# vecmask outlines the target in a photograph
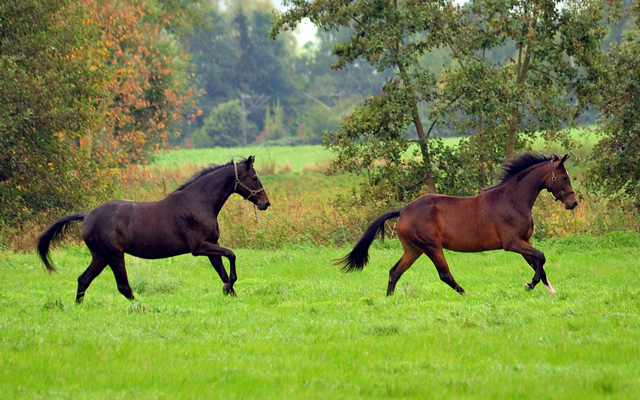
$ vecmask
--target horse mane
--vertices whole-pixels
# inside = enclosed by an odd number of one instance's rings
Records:
[[[548,157],[540,153],[533,153],[527,152],[514,159],[507,161],[503,164],[499,182],[482,190],[482,192],[496,188],[503,185],[527,169],[545,162],[557,161],[561,158],[556,154],[550,154]]]
[[[184,189],[196,181],[212,172],[216,171],[220,169],[229,165],[231,165],[236,161],[232,158],[230,161],[224,164],[211,164],[193,175],[190,179],[177,188],[173,193],[180,191]]]

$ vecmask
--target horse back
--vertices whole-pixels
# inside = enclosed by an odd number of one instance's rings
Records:
[[[398,235],[406,239],[410,242],[416,242],[417,247],[430,246],[440,246],[450,250],[462,252],[473,252],[503,249],[503,230],[501,226],[501,210],[494,208],[491,201],[482,195],[466,197],[460,197],[428,194],[420,197],[408,204],[402,209],[397,225]]]

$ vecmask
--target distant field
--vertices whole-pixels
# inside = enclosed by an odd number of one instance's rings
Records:
[[[276,169],[289,168],[293,172],[301,172],[304,167],[312,167],[329,163],[332,158],[332,153],[325,149],[320,145],[305,145],[293,147],[250,147],[198,149],[187,149],[175,150],[157,155],[151,166],[175,168],[185,164],[198,164],[205,165],[213,163],[225,163],[233,158],[256,156],[256,167],[261,168],[272,162],[276,164]]]
[[[640,391],[640,235],[612,234],[597,238],[575,236],[534,244],[547,254],[547,272],[559,295],[549,296],[542,286],[525,293],[523,285],[533,274],[520,256],[500,251],[477,254],[446,253],[455,277],[471,295],[462,298],[438,279],[435,268],[423,257],[401,279],[395,297],[385,298],[387,271],[400,257],[400,246],[394,239],[374,246],[370,264],[361,273],[343,274],[329,260],[344,255],[349,249],[289,246],[274,250],[237,250],[239,279],[236,286],[239,298],[223,297],[219,280],[205,258],[186,256],[152,262],[127,257],[129,275],[138,300],[130,303],[117,292],[113,274],[107,269],[88,290],[84,305],[74,305],[76,279],[90,261],[87,249],[72,247],[52,253],[60,272],[48,276],[34,254],[0,253],[0,399],[215,399],[582,399],[635,399]]]
[[[275,172],[281,171],[302,172],[304,168],[320,169],[327,166],[333,158],[333,153],[319,145],[305,145],[293,147],[265,147],[255,146],[231,148],[189,149],[174,150],[157,155],[155,159],[149,166],[175,169],[185,165],[205,165],[213,163],[223,163],[228,161],[233,157],[247,157],[251,155],[256,155],[256,165],[259,169],[263,169],[270,164],[275,164]],[[579,141],[584,146],[577,151],[581,154],[589,152],[597,140],[592,127],[573,129],[571,133],[574,140]],[[551,152],[561,153],[566,150],[557,145],[546,148],[542,139],[534,141],[533,149],[544,153]],[[445,145],[452,146],[458,143],[462,138],[442,138]]]

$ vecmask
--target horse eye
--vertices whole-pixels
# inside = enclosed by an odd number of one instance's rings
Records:
[[[568,178],[568,176],[564,175],[566,176],[562,176],[562,178],[565,182]]]

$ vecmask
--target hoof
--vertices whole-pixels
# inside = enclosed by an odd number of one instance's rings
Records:
[[[525,290],[529,290],[528,291],[533,289],[534,288],[530,283],[526,283],[525,286]]]
[[[225,284],[223,287],[223,291],[224,295],[229,295],[232,297],[237,297],[235,290],[231,286],[230,288]]]

